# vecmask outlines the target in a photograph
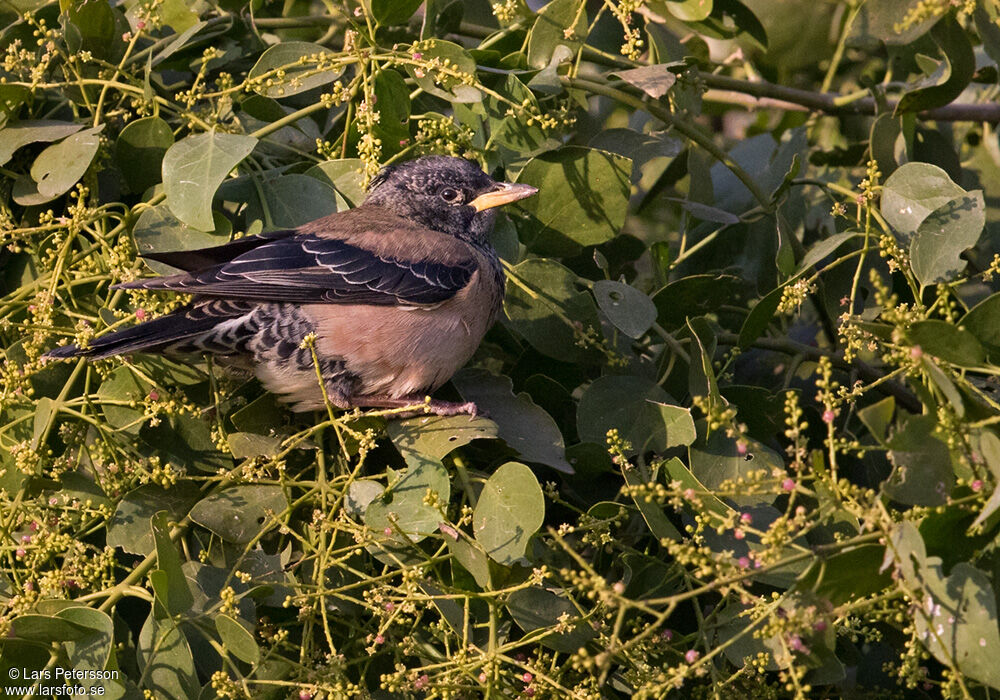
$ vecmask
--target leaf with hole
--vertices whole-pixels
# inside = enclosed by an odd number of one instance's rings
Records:
[[[279,522],[287,507],[287,500],[280,486],[247,484],[228,488],[204,498],[195,505],[190,514],[192,520],[213,532],[226,541],[238,544],[248,543],[263,532],[265,528],[274,528]]]
[[[646,333],[656,320],[657,310],[650,298],[630,285],[610,280],[598,280],[593,287],[593,293],[598,305],[614,326],[630,337],[637,339]]]

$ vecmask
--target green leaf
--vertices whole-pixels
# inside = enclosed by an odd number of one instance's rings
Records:
[[[595,632],[588,622],[581,619],[580,610],[567,598],[553,591],[535,586],[515,590],[507,599],[506,606],[516,624],[526,633],[542,629],[559,627],[562,631],[549,633],[538,640],[541,645],[566,653],[575,653],[595,636]]]
[[[180,554],[170,535],[169,515],[164,511],[159,511],[150,520],[154,540],[156,547],[158,570],[163,572],[167,585],[167,598],[159,600],[169,615],[177,615],[186,611],[192,606],[193,598],[182,569]]]
[[[167,204],[174,215],[185,224],[201,231],[212,231],[215,227],[211,205],[216,190],[232,169],[246,157],[255,147],[258,140],[250,136],[209,132],[186,137],[169,148],[164,157],[162,165],[164,191],[167,196]]]
[[[796,590],[809,591],[837,606],[882,591],[892,584],[891,574],[882,565],[886,552],[886,546],[877,544],[865,544],[840,551],[828,556],[819,556],[814,559],[809,567],[796,584]]]
[[[225,648],[239,659],[252,665],[258,664],[260,658],[260,650],[250,632],[241,624],[233,618],[224,614],[219,614],[214,617],[215,627]]]
[[[363,162],[356,158],[343,159],[324,161],[309,168],[304,174],[318,179],[333,187],[352,206],[358,206],[363,200],[365,196],[365,190],[363,184]]]
[[[517,265],[509,272],[504,303],[504,309],[513,329],[541,353],[562,361],[593,364],[602,358],[594,349],[576,344],[580,333],[592,328],[596,333],[600,326],[592,295],[577,288],[581,283],[576,274],[554,260],[544,258],[528,259]]]
[[[104,59],[110,59],[118,53],[115,49],[121,48],[122,42],[120,35],[116,36],[116,24],[114,11],[106,0],[93,0],[89,2],[72,3],[62,18],[67,46],[70,52],[75,53],[86,51]]]
[[[382,150],[383,158],[397,153],[408,143],[410,135],[409,123],[410,115],[410,91],[402,75],[395,70],[384,69],[378,72],[374,79],[375,108],[378,113],[378,119],[373,126],[374,135],[382,141]]]
[[[295,228],[338,211],[336,194],[334,189],[319,179],[302,174],[288,174],[259,183],[258,195],[248,203],[245,215],[247,221],[263,220],[265,230]],[[263,200],[258,196],[263,194]]]
[[[577,146],[568,146],[532,158],[518,176],[517,181],[538,188],[539,193],[517,204],[517,210],[528,218],[517,225],[522,240],[532,252],[541,255],[571,255],[577,253],[581,246],[596,245],[613,239],[619,234],[627,212],[630,190],[631,161],[618,155]]]
[[[503,440],[525,460],[547,465],[559,471],[570,474],[575,472],[566,460],[564,439],[555,421],[545,410],[534,403],[529,394],[523,392],[515,396],[512,390],[512,380],[507,377],[495,375],[483,370],[463,370],[451,380],[465,400],[475,402],[497,426],[496,435]]]
[[[684,21],[700,21],[709,17],[713,9],[713,4],[712,0],[665,0],[663,3],[670,14]]]
[[[478,585],[484,589],[490,584],[490,570],[489,557],[478,543],[468,539],[464,532],[456,531],[460,533],[457,539],[450,536],[444,537],[445,543],[457,562],[471,574]]]
[[[370,5],[373,17],[380,26],[387,26],[405,24],[413,15],[424,0],[370,0]]]
[[[490,439],[498,436],[496,423],[480,417],[471,420],[466,416],[422,416],[399,421],[391,421],[385,430],[409,465],[422,463],[422,457],[438,461],[455,449],[476,439]]]
[[[890,539],[890,549],[897,569],[906,583],[918,595],[913,616],[916,624],[917,637],[925,648],[943,664],[991,687],[1000,689],[1000,670],[993,650],[1000,648],[996,603],[992,584],[987,574],[965,562],[956,563],[949,576],[944,576],[941,559],[927,556],[925,546],[915,525],[908,520],[898,524]]]
[[[687,318],[715,313],[722,314],[724,305],[741,304],[746,303],[750,297],[750,288],[746,281],[732,275],[722,274],[700,274],[684,277],[668,284],[656,292],[651,298],[658,309],[658,322],[667,329],[673,330],[686,326]]]
[[[977,190],[970,193],[958,196],[931,212],[921,223],[910,243],[911,264],[914,274],[922,285],[951,281],[960,275],[967,265],[960,257],[961,253],[976,244],[985,227],[985,206],[982,191]]]
[[[113,621],[109,615],[96,609],[73,605],[57,612],[55,616],[72,622],[89,629],[90,633],[82,638],[64,642],[63,646],[72,669],[102,671],[106,669],[112,653],[113,633]],[[104,687],[120,686],[120,684],[107,680]],[[102,685],[101,680],[92,681],[88,679],[88,685]]]
[[[924,353],[960,367],[978,367],[984,364],[986,357],[985,349],[973,333],[946,321],[935,319],[914,322],[906,331],[906,336],[911,343],[921,348]]]
[[[87,170],[94,158],[100,145],[100,132],[104,129],[104,124],[76,133],[42,151],[31,166],[31,175],[37,186],[37,191],[46,201],[62,195],[77,183]]]
[[[917,231],[920,225],[929,214],[957,198],[966,194],[964,189],[952,182],[944,170],[931,164],[915,162],[901,165],[884,183],[880,206],[880,211],[887,221],[907,240]]]
[[[994,483],[994,491],[973,523],[972,528],[980,526],[995,512],[1000,508],[1000,469],[1000,438],[992,431],[984,429],[978,433],[979,439],[979,450],[993,477]]]
[[[753,306],[743,323],[739,332],[738,346],[744,350],[750,348],[753,344],[766,330],[777,311],[784,293],[785,286],[793,282],[795,278],[773,289]]]
[[[287,508],[287,502],[282,488],[278,486],[249,484],[232,487],[202,499],[191,511],[190,517],[195,522],[210,530],[226,541],[241,544],[248,543],[265,529],[274,527]]]
[[[992,352],[1000,348],[1000,292],[988,297],[969,310],[959,322],[958,326],[972,334],[983,344],[989,347]]]
[[[695,424],[691,414],[691,409],[679,406],[654,401],[653,403],[657,408],[663,421],[666,434],[664,444],[666,449],[690,445],[696,440],[697,434]]]
[[[356,519],[362,519],[367,508],[376,499],[381,497],[385,490],[384,486],[378,482],[366,479],[357,479],[350,484],[344,497],[344,510],[352,517]]]
[[[176,217],[165,203],[143,209],[133,228],[132,234],[139,256],[149,253],[165,252],[212,247],[228,242],[232,227],[229,221],[221,213],[213,212],[213,229],[201,230],[189,226]],[[144,264],[155,272],[162,274],[175,274],[178,270],[165,263],[150,259],[143,259]]]
[[[151,386],[144,381],[140,381],[130,368],[122,366],[116,369],[102,382],[97,392],[99,399],[108,401],[123,402],[142,401],[148,394]],[[117,405],[110,403],[101,403],[101,408],[105,419],[112,428],[123,431],[132,435],[138,435],[142,422],[144,411],[125,405]]]
[[[637,339],[646,333],[656,320],[657,310],[650,298],[630,285],[610,280],[600,280],[595,282],[592,290],[598,305],[614,326],[630,337]]]
[[[873,404],[858,410],[858,417],[867,428],[873,437],[881,444],[885,443],[895,409],[895,397],[889,396]]]
[[[957,21],[952,13],[949,13],[934,25],[930,34],[944,56],[940,71],[931,76],[930,84],[913,89],[904,94],[895,108],[895,115],[907,112],[917,112],[943,106],[955,100],[970,83],[976,68],[976,59],[969,37],[964,28]]]
[[[864,234],[854,231],[849,231],[832,235],[819,241],[808,250],[800,262],[797,269],[798,272],[805,272],[831,255],[843,245],[849,241],[862,238]]]
[[[713,330],[703,317],[696,317],[687,320],[688,333],[691,339],[691,361],[689,369],[689,390],[693,396],[701,396],[708,397],[713,406],[725,403],[720,394],[713,364],[713,359],[717,343]]]
[[[543,6],[539,11],[528,38],[527,59],[529,65],[537,69],[545,68],[559,45],[565,45],[575,53],[579,44],[587,38],[588,22],[584,0],[553,0]]]
[[[666,95],[677,79],[676,74],[669,70],[668,66],[664,64],[656,64],[628,70],[620,71],[613,73],[629,84],[640,89],[646,94],[655,99],[659,99]]]
[[[201,497],[201,490],[192,481],[182,480],[167,489],[155,484],[145,484],[127,493],[118,504],[115,513],[108,526],[107,535],[107,546],[119,548],[130,554],[145,556],[153,552],[155,544],[149,521],[158,511],[166,511],[169,520],[180,521]]]
[[[162,163],[165,154],[174,142],[174,135],[168,123],[159,117],[147,117],[130,122],[121,132],[116,143],[115,162],[123,177],[124,183],[130,192],[141,193],[160,182]]]
[[[893,471],[883,485],[883,489],[890,498],[908,505],[937,506],[946,502],[955,482],[948,446],[934,435],[938,420],[932,415],[910,416],[901,429],[888,440],[889,456],[894,466]]]
[[[139,634],[137,648],[136,660],[142,675],[142,686],[150,690],[154,697],[175,698],[191,698],[198,697],[200,688],[198,681],[191,649],[185,637],[173,619],[159,619],[151,612]]]
[[[334,81],[343,74],[343,69],[332,60],[336,54],[328,48],[313,43],[298,41],[287,41],[273,45],[265,51],[248,73],[248,79],[254,91],[267,97],[280,98],[295,95]]]
[[[468,52],[457,44],[439,39],[433,38],[414,43],[411,53],[412,62],[407,62],[404,67],[408,74],[425,92],[445,100],[461,103],[474,103],[482,101],[482,94],[477,88],[465,83],[459,75],[475,76],[476,72],[476,62]],[[447,62],[448,70],[436,70],[427,64],[436,59],[439,64]]]
[[[81,130],[84,125],[50,120],[25,120],[9,123],[0,130],[0,165],[6,164],[11,158],[16,150],[31,143],[40,142],[50,142],[60,140]]]
[[[393,534],[384,536],[399,545],[420,541],[437,530],[442,517],[440,510],[424,503],[428,492],[436,492],[438,502],[444,507],[450,499],[450,483],[447,471],[438,459],[423,458],[417,463],[408,467],[402,477],[388,487],[381,497],[371,502],[365,513],[364,522],[370,528],[380,533],[388,529]]]
[[[45,644],[86,639],[92,632],[88,626],[67,618],[29,613],[16,616],[10,622],[9,636]]]
[[[672,404],[672,398],[651,379],[628,375],[610,375],[597,379],[585,389],[578,406],[577,415],[577,428],[582,441],[606,444],[608,430],[618,429],[620,437],[631,444],[633,454],[644,452],[648,450],[661,451],[667,449],[667,444],[678,444],[673,435],[668,435],[665,418],[670,418],[673,425],[678,416],[662,412],[662,406]],[[684,428],[680,431],[686,438],[688,429]]]
[[[159,16],[164,24],[172,28],[176,34],[181,34],[199,24],[199,17],[198,13],[189,8],[189,4],[183,0],[164,0],[159,10]]]
[[[228,433],[227,440],[232,455],[237,459],[243,459],[252,457],[263,456],[273,457],[278,453],[282,441],[280,437],[243,432]]]
[[[508,462],[500,467],[485,483],[474,511],[473,526],[476,540],[493,560],[505,566],[512,565],[523,557],[531,536],[541,527],[544,518],[545,504],[544,495],[533,472],[525,465],[515,462]]]
[[[774,450],[751,438],[744,438],[746,449],[741,453],[736,439],[729,437],[722,431],[717,430],[705,439],[696,443],[689,447],[689,458],[690,470],[694,477],[710,491],[718,491],[724,482],[729,482],[733,487],[738,479],[746,477],[753,471],[763,470],[770,474],[775,470],[784,471],[784,459]],[[720,497],[741,507],[747,507],[773,503],[775,494],[758,493],[745,495],[729,494]]]

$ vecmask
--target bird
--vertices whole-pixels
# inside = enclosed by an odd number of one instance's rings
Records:
[[[498,207],[536,194],[534,186],[495,181],[473,162],[458,157],[433,155],[385,166],[373,176],[362,204],[294,228],[247,235],[218,246],[194,250],[150,253],[143,256],[182,270],[176,274],[121,283],[112,288],[175,291],[194,295],[190,303],[164,316],[91,339],[86,345],[63,345],[46,353],[51,358],[85,357],[99,359],[137,351],[175,356],[208,354],[221,365],[254,372],[266,389],[297,411],[323,409],[328,401],[336,408],[397,408],[424,403],[422,410],[443,416],[480,413],[474,402],[451,402],[427,398],[469,360],[500,312],[504,293],[504,276],[499,257],[489,241]]]

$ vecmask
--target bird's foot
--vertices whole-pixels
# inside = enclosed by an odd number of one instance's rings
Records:
[[[461,403],[436,400],[432,400],[426,403],[428,411],[439,416],[451,416],[455,415],[466,414],[473,418],[482,415],[477,406],[474,402],[467,402]]]
[[[431,414],[439,416],[470,415],[470,419],[485,415],[474,402],[451,402],[433,399],[425,396],[415,396],[398,398],[380,397],[355,397],[350,401],[353,406],[364,407],[396,409],[414,406],[413,410],[395,413],[393,417],[400,418],[408,418]]]

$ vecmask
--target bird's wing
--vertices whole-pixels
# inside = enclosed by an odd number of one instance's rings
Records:
[[[354,226],[337,226],[325,230],[315,228],[305,229],[293,236],[260,244],[226,262],[187,273],[126,283],[119,288],[167,289],[211,297],[297,303],[349,303],[391,305],[433,305],[447,300],[468,284],[479,264],[472,247],[451,236],[417,227],[396,218],[391,233],[369,225],[360,227],[358,217],[350,217],[343,221]]]

